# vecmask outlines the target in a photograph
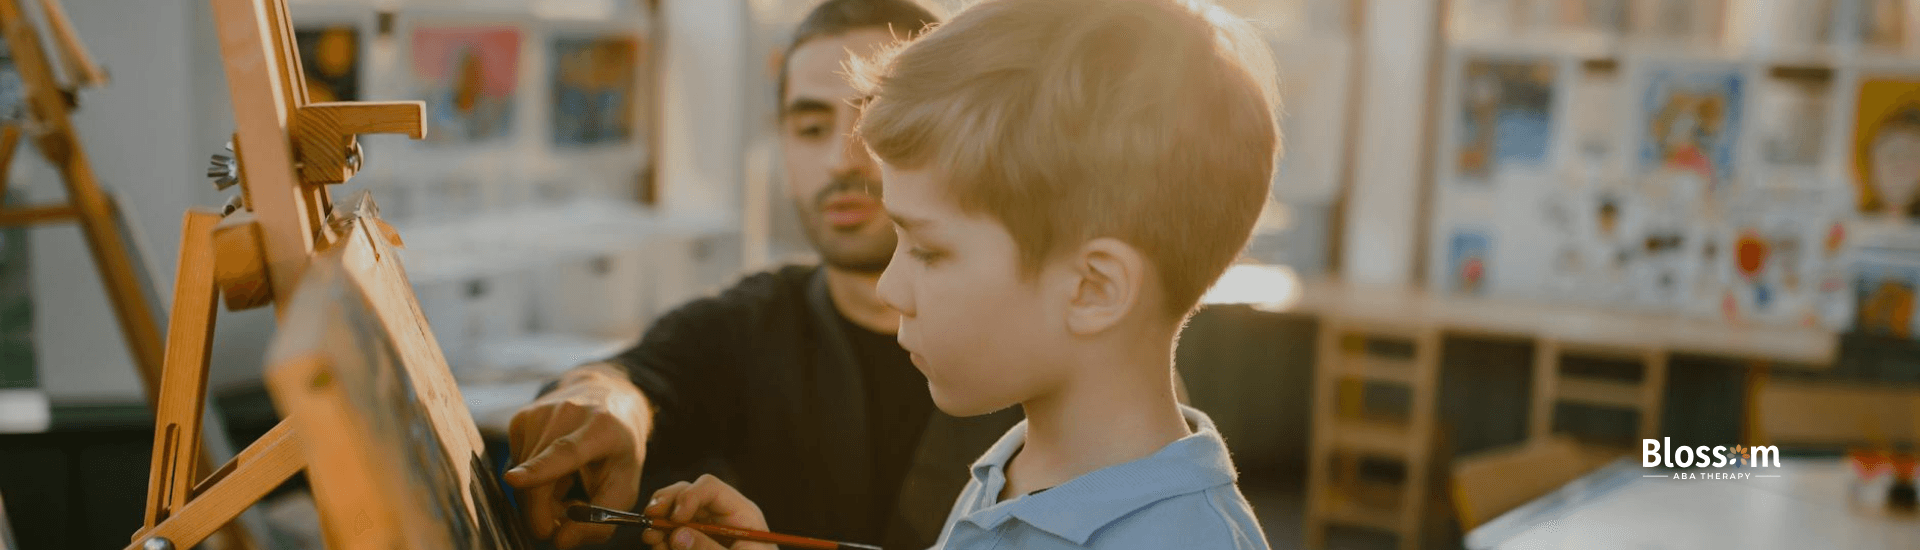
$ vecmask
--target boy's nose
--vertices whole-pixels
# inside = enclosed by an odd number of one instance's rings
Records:
[[[889,266],[883,271],[877,282],[877,295],[883,304],[900,313],[903,317],[910,318],[914,316],[913,305],[909,297],[911,295],[903,288],[903,269],[898,265],[902,262],[897,246],[895,256],[889,263]]]

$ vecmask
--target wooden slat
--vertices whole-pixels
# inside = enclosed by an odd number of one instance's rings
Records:
[[[8,176],[13,158],[17,152],[21,131],[18,124],[5,124],[0,126],[0,207],[6,204],[5,198],[8,191]]]
[[[1329,512],[1332,487],[1331,478],[1334,421],[1337,411],[1335,402],[1339,377],[1335,366],[1343,353],[1340,338],[1342,333],[1338,318],[1324,315],[1315,336],[1316,362],[1314,370],[1309,431],[1307,501],[1303,517],[1304,545],[1309,548],[1318,548],[1324,545],[1326,523]]]
[[[1775,379],[1765,383],[1756,393],[1758,418],[1756,425],[1758,440],[1767,444],[1786,446],[1835,446],[1854,445],[1883,446],[1901,442],[1920,442],[1920,386],[1901,386],[1828,383],[1788,382]]]
[[[1430,327],[1417,334],[1415,341],[1414,360],[1415,373],[1409,414],[1410,446],[1407,456],[1399,544],[1401,549],[1414,549],[1420,547],[1428,499],[1434,449],[1438,435],[1438,398],[1440,355],[1442,344],[1441,332],[1438,328]]]
[[[1640,410],[1642,404],[1641,386],[1634,383],[1582,377],[1562,376],[1557,385],[1557,397],[1559,401],[1614,408]]]
[[[1327,508],[1325,512],[1327,522],[1374,528],[1399,533],[1404,526],[1406,494],[1403,486],[1386,483],[1362,481],[1352,483],[1336,485],[1337,494],[1329,495]]]
[[[40,0],[42,11],[54,37],[60,60],[75,88],[91,88],[105,85],[109,79],[106,71],[98,65],[83,43],[78,39],[77,34],[66,15],[63,8],[57,0]]]
[[[1357,355],[1349,354],[1340,360],[1340,373],[1344,376],[1369,381],[1385,382],[1411,386],[1416,381],[1416,364],[1415,360],[1383,357],[1377,355],[1361,354]]]
[[[182,243],[166,351],[166,358],[155,420],[154,453],[152,459],[145,526],[152,527],[186,505],[195,481],[196,466],[200,463],[201,420],[205,407],[207,374],[217,301],[213,276],[214,253],[212,229],[222,218],[216,211],[188,210],[183,221]]]
[[[236,456],[228,467],[221,470],[231,472],[220,482],[207,487],[195,494],[188,504],[157,525],[137,532],[127,550],[141,550],[146,539],[152,537],[163,537],[173,542],[175,548],[189,548],[206,538],[292,476],[305,465],[289,419],[281,422]]]
[[[285,13],[282,0],[213,0],[213,12],[236,122],[235,148],[240,160],[241,182],[250,208],[258,216],[277,312],[282,313],[314,249],[320,205],[296,176],[288,128],[295,109],[304,102],[297,99],[300,79],[289,79],[283,71],[286,52],[276,49],[283,22],[268,16]]]
[[[1661,429],[1666,393],[1668,362],[1669,355],[1660,349],[1646,352],[1643,362],[1643,378],[1640,390],[1640,403],[1639,436],[1644,439],[1658,437]]]
[[[50,206],[22,207],[0,209],[0,227],[43,224],[72,221],[78,219],[78,211],[70,205],[52,205]]]
[[[1333,425],[1333,447],[1338,450],[1357,451],[1382,455],[1390,457],[1403,457],[1412,451],[1414,440],[1412,431],[1407,426],[1379,420],[1339,419]]]
[[[1547,438],[1551,433],[1560,373],[1559,364],[1560,357],[1558,341],[1542,337],[1535,342],[1533,377],[1529,415],[1529,437],[1537,440]]]

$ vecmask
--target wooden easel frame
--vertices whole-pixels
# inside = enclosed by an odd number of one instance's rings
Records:
[[[0,28],[25,89],[26,129],[11,123],[0,128],[0,178],[5,176],[23,133],[61,174],[69,197],[65,204],[7,208],[0,207],[0,226],[77,222],[83,232],[144,387],[149,406],[156,402],[163,350],[157,319],[139,279],[133,259],[128,254],[128,240],[116,224],[113,203],[100,187],[70,120],[75,90],[104,84],[108,79],[78,39],[57,0],[38,0],[55,42],[56,61],[43,50],[38,32],[19,0],[0,0]],[[53,67],[57,60],[72,83],[72,88],[62,87]],[[4,199],[7,187],[0,183],[0,199]]]
[[[185,444],[201,437],[208,357],[215,318],[215,303],[224,296],[229,310],[249,309],[272,303],[281,317],[312,255],[341,241],[341,235],[328,225],[333,205],[326,185],[346,182],[359,168],[357,134],[398,133],[424,138],[424,104],[418,101],[309,103],[285,0],[211,0],[237,126],[233,142],[242,190],[238,209],[226,214],[195,209],[185,214],[179,269],[160,386],[148,502],[143,524],[128,548],[185,548],[203,540],[307,465],[291,419],[286,419],[202,481],[190,466],[200,460],[197,445]],[[391,228],[375,219],[370,222],[395,241]]]

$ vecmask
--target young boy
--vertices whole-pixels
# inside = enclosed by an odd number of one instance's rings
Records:
[[[1237,486],[1227,449],[1205,413],[1176,403],[1171,363],[1176,337],[1200,296],[1240,253],[1267,198],[1278,150],[1274,69],[1265,45],[1245,23],[1212,6],[1189,0],[987,0],[877,61],[854,64],[852,76],[872,94],[859,130],[879,161],[887,191],[883,201],[899,232],[897,254],[878,282],[881,298],[902,314],[898,337],[942,410],[957,416],[979,415],[1019,404],[1029,420],[1011,430],[971,467],[971,480],[942,528],[940,548],[1266,548],[1264,536]],[[715,478],[660,490],[647,512],[757,529],[765,525],[755,505]],[[684,530],[645,537],[659,548],[722,548],[702,535]]]

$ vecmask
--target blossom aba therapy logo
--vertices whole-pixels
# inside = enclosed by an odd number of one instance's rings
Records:
[[[1780,468],[1780,453],[1777,446],[1748,446],[1736,444],[1732,449],[1724,446],[1673,446],[1669,436],[1658,439],[1643,439],[1641,466],[1648,468],[1684,469],[1733,468]],[[1698,472],[1676,471],[1668,475],[1659,475],[1647,477],[1670,477],[1674,479],[1746,479],[1750,477],[1779,477],[1775,475],[1756,475],[1752,472]]]

